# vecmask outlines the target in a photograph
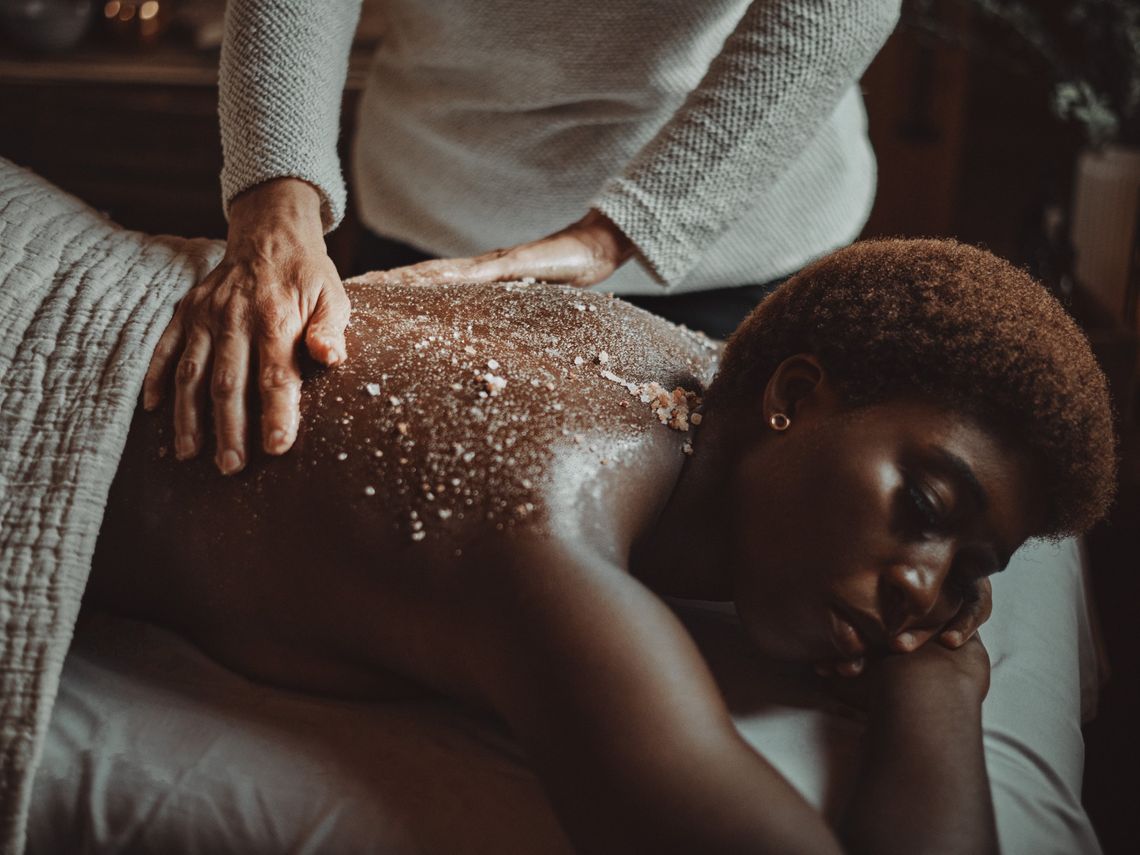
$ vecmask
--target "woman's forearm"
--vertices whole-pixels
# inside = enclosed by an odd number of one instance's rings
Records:
[[[862,767],[855,792],[839,830],[848,852],[882,855],[926,853],[983,855],[998,852],[995,823],[982,744],[981,709],[982,693],[969,681],[930,680],[889,689],[870,715]]]

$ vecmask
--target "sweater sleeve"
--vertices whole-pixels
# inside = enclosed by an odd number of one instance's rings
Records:
[[[257,184],[275,177],[296,177],[315,185],[322,197],[322,219],[326,232],[336,227],[345,213],[346,189],[337,153],[341,100],[346,78],[349,54],[360,11],[360,0],[336,0],[316,3],[305,0],[228,0],[219,77],[219,113],[224,161],[221,177],[223,205],[227,215],[234,196]]]
[[[753,0],[702,80],[679,110],[618,175],[606,184],[592,203],[633,241],[652,273],[666,286],[681,281],[713,241],[742,213],[758,187],[775,182],[805,147],[876,54],[897,23],[901,0]]]

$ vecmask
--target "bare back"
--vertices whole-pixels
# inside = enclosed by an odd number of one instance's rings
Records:
[[[280,460],[257,456],[238,477],[221,478],[207,458],[176,464],[170,451],[170,411],[137,414],[108,506],[87,600],[179,629],[230,666],[277,684],[318,691],[369,695],[401,689],[393,674],[463,695],[463,665],[447,651],[447,618],[416,609],[422,588],[448,579],[477,580],[486,567],[522,547],[541,550],[544,540],[587,545],[620,566],[636,534],[660,509],[685,457],[689,409],[712,371],[717,350],[711,342],[604,295],[559,287],[511,283],[494,285],[350,286],[354,312],[348,336],[351,359],[345,366],[308,377],[302,390],[300,431],[294,449]],[[375,649],[378,635],[391,653],[387,675],[358,660],[362,645]]]

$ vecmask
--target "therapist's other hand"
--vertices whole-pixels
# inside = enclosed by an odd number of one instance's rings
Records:
[[[239,472],[248,460],[247,388],[255,371],[261,402],[261,445],[268,454],[282,454],[293,445],[299,424],[300,369],[297,349],[302,338],[312,358],[328,367],[346,360],[344,332],[351,308],[341,280],[324,244],[319,195],[315,188],[299,179],[283,178],[262,183],[233,199],[226,253],[217,267],[181,300],[156,349],[144,382],[144,407],[152,411],[160,402],[172,368],[175,386],[174,417],[176,458],[183,460],[196,456],[203,448],[208,414],[207,391],[211,399],[216,442],[215,463],[224,475]]]
[[[438,259],[391,270],[368,273],[349,281],[361,283],[392,283],[426,285],[447,282],[484,282],[517,280],[532,278],[541,281],[584,287],[599,283],[616,271],[634,252],[633,244],[616,225],[599,212],[591,210],[585,217],[560,231],[538,240],[468,258]]]

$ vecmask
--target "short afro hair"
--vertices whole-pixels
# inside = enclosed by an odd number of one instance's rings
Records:
[[[706,396],[706,407],[731,409],[755,402],[779,363],[798,352],[817,355],[847,405],[855,407],[899,399],[927,400],[967,414],[1004,439],[1028,450],[1047,477],[1048,521],[1038,536],[1055,537],[1084,532],[1107,512],[1115,487],[1116,449],[1107,383],[1082,332],[1057,300],[1026,273],[986,251],[950,240],[888,240],[862,241],[815,262],[785,282],[754,310],[728,340],[718,372]]]

